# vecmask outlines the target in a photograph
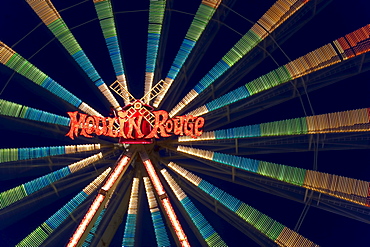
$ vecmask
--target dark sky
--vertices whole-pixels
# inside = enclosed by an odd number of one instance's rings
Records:
[[[0,39],[78,97],[105,115],[109,115],[109,106],[92,83],[46,27],[25,1],[15,0],[3,3],[0,12]],[[305,16],[294,25],[286,33],[277,39],[282,51],[276,50],[248,74],[242,73],[249,68],[244,66],[237,74],[242,75],[232,88],[235,88],[288,62],[283,52],[292,60],[366,25],[370,20],[368,10],[370,6],[367,0],[337,0],[330,3],[305,25],[297,30],[294,29],[309,18],[304,9],[297,14]],[[244,19],[230,11],[217,30],[217,21],[212,22],[212,31],[202,39],[198,52],[204,55],[197,54],[191,57],[192,61],[187,64],[186,78],[181,80],[164,103],[162,109],[170,110],[221,58],[251,26],[250,21],[257,21],[275,1],[240,0],[226,2],[231,9],[241,15]],[[143,93],[148,15],[148,1],[113,1],[119,40],[121,45],[130,92],[139,99]],[[115,79],[114,73],[95,12],[92,1],[68,1],[54,0],[53,3],[107,85],[111,84]],[[84,187],[87,172],[78,176],[74,189],[69,188],[45,199],[40,199],[41,194],[20,204],[34,212],[28,215],[14,211],[0,212],[0,218],[4,224],[0,229],[1,246],[13,246],[63,205],[80,189]],[[311,206],[300,230],[302,235],[323,246],[368,246],[369,225],[312,207]],[[343,79],[330,86],[309,93],[309,98],[315,114],[356,109],[370,106],[368,98],[370,76],[368,72],[353,76],[343,73]],[[67,116],[66,112],[76,110],[48,93],[1,65],[0,70],[0,98],[57,114]],[[0,129],[2,133],[0,148],[51,146],[85,143],[82,139],[71,141],[62,134],[68,128],[61,128],[61,132],[50,132],[53,126],[34,124],[30,121],[15,121],[10,118],[0,117]],[[215,184],[290,228],[294,227],[303,208],[303,204],[213,178],[208,178]],[[169,26],[166,37],[166,45],[160,58],[163,63],[159,74],[160,80],[165,78],[200,1],[191,0],[185,1],[169,1],[171,11],[167,12]],[[370,181],[368,149],[357,150],[354,144],[344,151],[318,151],[318,170],[339,175]],[[0,191],[6,190],[65,165],[67,160],[62,157],[54,160],[55,166],[49,168],[45,160],[38,160],[0,165]],[[311,115],[306,95],[302,105],[297,98],[257,113],[247,118],[229,124],[225,123],[223,128],[253,124],[304,116],[304,109]],[[314,151],[300,153],[264,154],[251,155],[252,158],[312,169]],[[196,205],[207,215],[232,246],[258,246],[227,223],[206,209],[196,201]],[[142,220],[144,225],[151,223],[144,206]],[[367,137],[366,133],[361,144],[368,146]],[[120,242],[120,236],[116,236],[113,246]],[[183,162],[203,165],[195,161],[187,160]],[[199,102],[210,101],[202,98],[194,106],[200,106]],[[369,222],[370,210],[364,209]],[[69,235],[58,236],[68,240]],[[44,190],[52,194],[53,188]],[[233,82],[225,78],[226,84]],[[221,94],[222,88],[214,94]],[[68,180],[59,187],[66,186]],[[143,239],[142,244],[148,245]],[[122,233],[122,226],[118,234]]]

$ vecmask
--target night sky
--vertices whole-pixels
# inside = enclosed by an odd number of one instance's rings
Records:
[[[0,40],[12,48],[64,87],[104,115],[110,115],[109,104],[64,48],[37,16],[25,1],[13,0],[2,4],[0,16]],[[281,49],[270,50],[265,59],[249,72],[248,64],[222,78],[224,84],[216,89],[214,97],[225,94],[223,86],[234,89],[278,67],[307,53],[368,24],[370,20],[368,0],[336,1],[319,1],[316,17],[309,19],[312,10],[303,9],[296,14],[303,17],[287,29],[284,24],[278,29],[277,42]],[[199,81],[250,28],[267,10],[276,1],[270,0],[262,1],[224,0],[225,5],[216,14],[220,21],[212,20],[211,31],[201,38],[197,53],[191,55],[179,80],[170,91],[161,108],[168,111],[192,89]],[[362,74],[352,76],[344,72],[341,80],[303,96],[301,101],[295,98],[267,108],[240,120],[222,124],[222,128],[227,128],[287,119],[312,115],[370,107],[369,94],[370,68],[367,55],[367,63]],[[56,195],[51,187],[17,204],[14,210],[0,210],[0,246],[14,246],[69,200],[91,180],[96,169],[102,169],[105,164],[84,170],[71,178],[57,184],[59,191]],[[143,96],[149,1],[122,1],[112,0],[117,30],[130,92],[138,99]],[[107,85],[115,81],[115,75],[92,1],[69,1],[53,0],[54,5]],[[369,225],[311,206],[298,232],[321,246],[368,246]],[[332,145],[330,135],[321,138],[317,159],[318,171],[369,181],[370,175],[368,148],[368,134],[363,133],[363,139],[337,136],[341,143],[351,143],[347,150],[327,151],[323,148]],[[79,138],[73,141],[63,135],[69,128],[61,127],[57,130],[51,125],[0,116],[0,130],[2,134],[0,148],[34,147],[85,144],[87,139]],[[76,109],[0,64],[0,98],[64,116]],[[293,229],[305,205],[281,197],[208,176],[203,177],[209,181],[288,227]],[[195,0],[181,1],[173,0],[168,2],[165,21],[168,25],[159,61],[158,79],[165,78],[200,2]],[[86,158],[88,154],[77,154],[68,159],[64,157],[51,158],[54,164],[49,166],[47,159],[40,159],[0,164],[0,191],[4,191],[62,167],[75,158]],[[197,200],[193,201],[230,246],[259,246],[232,226],[202,205]],[[312,169],[315,156],[313,150],[306,152],[286,152],[275,154],[249,153],[246,157],[305,168]],[[151,222],[145,201],[140,206],[140,246],[150,246],[154,236],[148,233]],[[62,247],[68,239],[76,224],[62,225],[64,230],[53,235]],[[186,110],[194,109],[211,100],[212,96],[208,94],[199,98]],[[121,225],[111,245],[120,246],[124,229]],[[184,164],[201,165],[205,164],[185,157],[181,160]],[[364,219],[370,223],[370,209],[363,207]],[[159,146],[156,151],[167,157],[169,152]],[[189,233],[190,244],[197,246],[194,234]],[[89,204],[85,203],[78,212],[81,216]],[[219,151],[235,154],[232,146],[226,151]],[[213,129],[211,125],[205,125],[205,131]],[[338,69],[352,66],[349,62]],[[269,95],[274,95],[273,89]],[[186,226],[185,231],[191,230]]]

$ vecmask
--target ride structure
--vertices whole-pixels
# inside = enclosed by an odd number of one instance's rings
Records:
[[[370,223],[370,179],[364,155],[369,147],[370,109],[361,79],[369,77],[370,24],[342,15],[340,19],[349,26],[336,29],[327,18],[330,11],[343,11],[344,2],[297,0],[268,1],[247,10],[245,1],[227,0],[171,1],[160,0],[141,3],[128,3],[112,0],[81,1],[71,6],[63,1],[37,0],[13,1],[8,8],[18,8],[31,22],[13,38],[12,28],[20,28],[15,21],[0,37],[0,119],[4,136],[0,149],[0,212],[2,245],[7,246],[226,246],[255,245],[266,246],[315,246],[333,244],[339,236],[334,233],[328,237],[319,234],[324,229],[353,231],[347,220],[359,230]],[[328,27],[316,19],[328,21],[333,30],[306,42],[301,35]],[[368,239],[359,231],[348,236],[341,235],[341,243],[357,245]],[[330,223],[333,218],[341,223]]]

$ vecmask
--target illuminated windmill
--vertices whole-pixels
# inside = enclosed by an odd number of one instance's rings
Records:
[[[141,117],[146,120],[141,124],[143,134],[146,135],[150,133],[154,125],[155,117],[153,113],[152,114],[153,107],[150,106],[150,102],[160,94],[162,93],[167,85],[165,81],[161,80],[148,92],[140,99],[136,99],[129,93],[124,84],[117,80],[110,85],[110,88],[120,96],[121,96],[126,103],[126,106],[121,109],[123,110],[116,110],[116,114],[119,115],[120,112],[125,111],[125,115],[128,119],[133,118],[137,118]],[[119,142],[129,144],[149,144],[153,142],[153,139],[148,139],[136,138],[135,140],[123,138],[120,138]],[[124,128],[130,128],[127,124]]]

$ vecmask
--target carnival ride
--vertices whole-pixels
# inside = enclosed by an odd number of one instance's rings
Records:
[[[75,5],[61,1],[37,1],[27,0],[8,3],[7,10],[20,13],[16,16],[3,12],[7,27],[0,37],[0,106],[2,139],[0,150],[0,213],[2,246],[191,246],[239,246],[243,244],[267,246],[303,246],[330,245],[337,241],[355,246],[367,241],[366,228],[370,222],[370,202],[368,157],[370,114],[366,81],[369,77],[370,25],[362,1],[353,1],[350,10],[344,1],[283,0],[246,3],[234,0],[162,1],[131,2],[110,0],[75,1]],[[204,132],[195,138],[178,131],[176,136],[155,135],[158,130],[175,133],[175,125],[186,119]],[[86,131],[86,136],[66,137],[72,122],[67,113],[76,111],[87,116],[88,122],[77,122],[75,132]],[[169,120],[160,127],[155,125],[157,109],[168,112]],[[155,130],[148,140],[136,135],[141,131],[148,134]],[[103,136],[103,131],[115,133],[117,137]],[[194,121],[204,119],[203,125]]]

